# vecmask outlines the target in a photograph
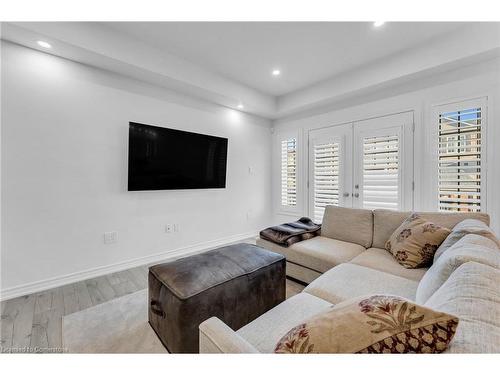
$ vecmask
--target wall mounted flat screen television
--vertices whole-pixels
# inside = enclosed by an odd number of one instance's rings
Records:
[[[224,138],[160,127],[130,122],[129,127],[128,191],[225,188],[226,180],[226,172],[228,139]]]

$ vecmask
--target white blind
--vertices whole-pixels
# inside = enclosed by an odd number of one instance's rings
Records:
[[[439,114],[438,179],[439,211],[448,211],[479,212],[481,207],[481,107]]]
[[[282,140],[281,145],[281,206],[296,206],[297,202],[297,138],[289,138],[291,139]]]
[[[363,207],[369,209],[376,209],[378,208],[399,210],[399,162],[398,158],[399,152],[399,138],[397,134],[395,135],[386,135],[363,138]]]
[[[340,159],[339,157],[340,147],[339,143],[328,143],[326,144],[315,144],[313,150],[313,182],[314,196],[313,200],[314,206],[314,216],[313,220],[316,222],[322,222],[325,208],[328,205],[339,205],[339,177]]]

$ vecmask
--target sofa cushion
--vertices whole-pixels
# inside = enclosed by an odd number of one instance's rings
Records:
[[[414,213],[407,218],[394,232],[384,246],[395,258],[398,262],[406,268],[419,268],[429,266],[432,262],[436,250],[450,233],[449,229],[440,226],[424,219]]]
[[[306,293],[300,293],[283,302],[240,329],[236,332],[247,341],[258,349],[261,353],[272,353],[277,342],[286,332],[301,322],[331,307],[331,303]]]
[[[326,300],[334,304],[357,297],[365,295],[384,294],[388,294],[395,295],[414,300],[418,282],[376,270],[353,264],[347,263],[336,266],[322,275],[306,287],[303,291]]]
[[[373,211],[373,221],[374,225],[373,232],[373,240],[372,247],[380,248],[384,248],[386,242],[392,234],[411,213],[409,212],[404,212],[388,210],[377,209]],[[452,213],[430,212],[417,212],[418,215],[424,219],[451,230],[458,223],[466,219],[477,219],[489,225],[489,215],[485,213]]]
[[[287,275],[302,281],[309,283],[326,271],[338,264],[347,262],[365,250],[362,246],[346,242],[335,240],[323,236],[319,236],[312,239],[301,242],[288,247],[278,245],[260,238],[256,238],[256,244],[271,251],[279,253],[283,255],[287,258]]]
[[[322,224],[321,235],[329,238],[358,244],[366,248],[370,247],[372,243],[373,233],[373,215],[372,210],[346,208],[331,205],[326,207]]]
[[[381,295],[360,297],[347,301],[313,317],[296,326],[280,339],[276,346],[275,352],[291,354],[300,353],[439,353],[445,350],[453,337],[459,320],[453,315],[433,310],[397,296]]]
[[[483,222],[475,219],[466,219],[456,225],[453,229],[451,233],[443,242],[434,255],[434,262],[449,248],[452,246],[462,238],[468,234],[474,234],[483,236],[495,242],[500,249],[500,242],[490,227]]]
[[[425,303],[432,295],[435,291],[439,289],[455,270],[462,264],[471,261],[488,265],[493,267],[500,268],[500,252],[495,243],[489,239],[475,234],[470,234],[464,237],[451,247],[437,260],[423,277],[419,284],[416,294],[416,301],[419,303]]]
[[[259,237],[258,236],[255,240],[257,246],[259,246],[266,249],[283,255],[286,257],[286,253],[288,249],[287,247],[268,241]]]
[[[317,278],[322,275],[322,273],[300,265],[294,263],[288,262],[286,264],[286,275],[290,277],[308,284],[315,280]]]
[[[288,261],[323,273],[335,266],[339,264],[348,262],[352,259],[366,250],[365,248],[357,244],[342,241],[320,236],[297,243],[289,247],[286,252],[286,257]]]
[[[370,248],[365,251],[350,261],[350,263],[359,265],[381,271],[398,276],[417,281],[421,279],[427,270],[427,268],[407,269],[397,262],[392,255],[387,250],[378,248]]]
[[[432,296],[425,304],[425,306],[455,315],[460,321],[454,338],[451,343],[448,352],[453,353],[500,353],[500,270],[489,266],[473,262],[468,262],[457,268],[448,279]]]

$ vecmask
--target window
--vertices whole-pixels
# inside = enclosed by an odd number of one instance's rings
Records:
[[[363,184],[362,207],[368,209],[392,209],[397,210],[399,206],[399,137],[396,133],[389,135],[384,135],[368,137],[363,138]]]
[[[297,204],[297,137],[286,139],[281,141],[281,205],[285,207],[295,207]]]
[[[438,201],[440,211],[481,212],[481,204],[484,197],[484,189],[482,189],[482,176],[483,121],[482,110],[480,105],[459,110],[439,113],[438,140]]]
[[[329,142],[331,143],[314,144],[313,149],[313,199],[313,220],[316,222],[322,222],[325,208],[328,205],[339,205],[339,180],[340,158],[340,144],[337,142]]]

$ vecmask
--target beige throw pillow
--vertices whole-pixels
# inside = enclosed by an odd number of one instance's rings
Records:
[[[423,219],[416,214],[412,214],[397,228],[386,243],[385,247],[395,258],[398,262],[406,268],[419,268],[429,266],[432,262],[435,253],[438,248],[450,233],[450,230]]]
[[[291,354],[300,353],[439,353],[445,350],[453,337],[458,323],[458,318],[449,314],[438,312],[400,297],[384,295],[375,295],[367,297],[359,297],[339,304],[326,312],[319,314],[294,328],[281,338],[275,348],[275,353],[287,353]]]

